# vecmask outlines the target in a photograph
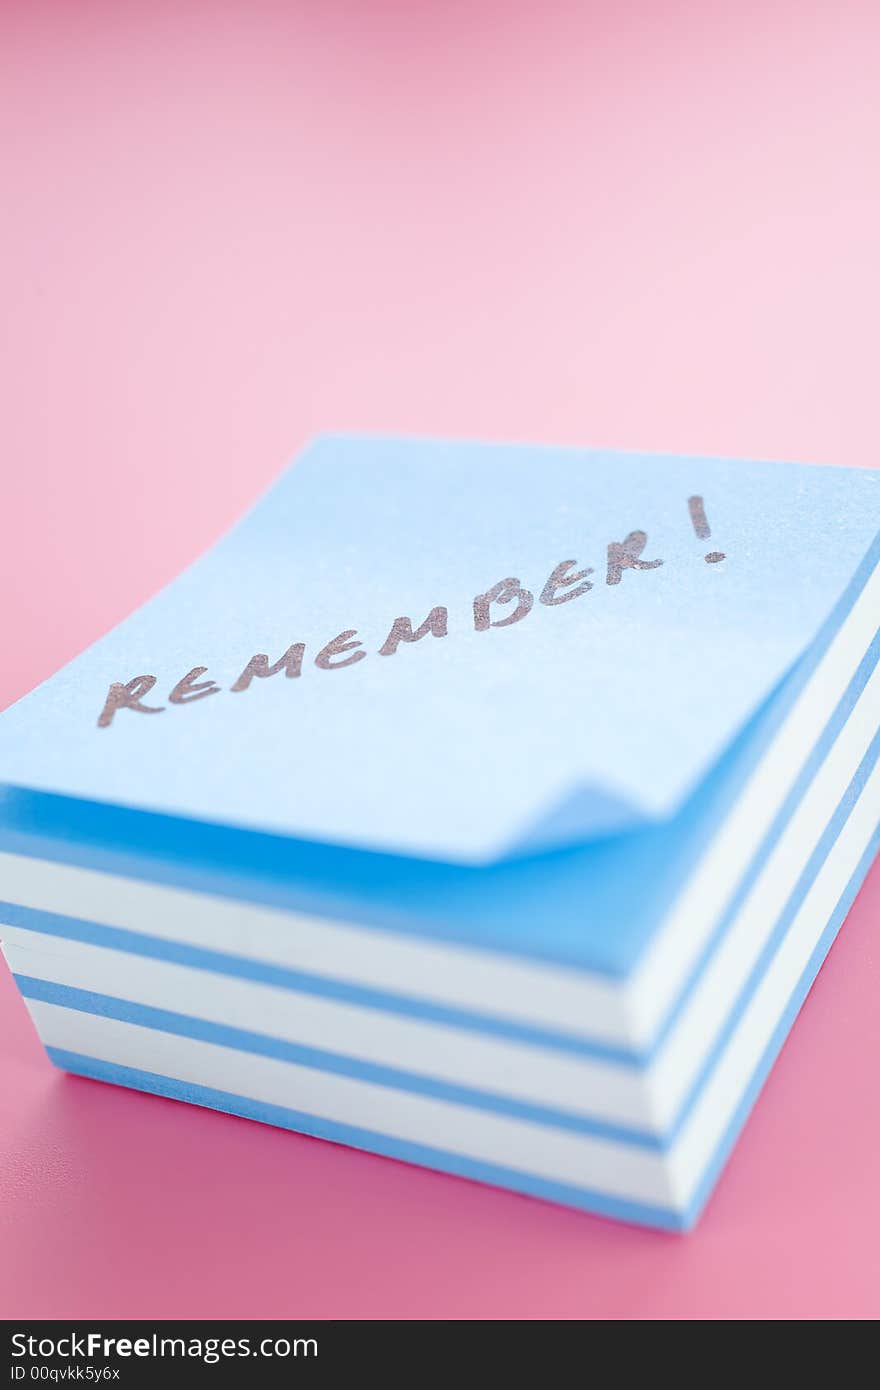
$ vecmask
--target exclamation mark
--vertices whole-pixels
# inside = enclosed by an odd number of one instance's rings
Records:
[[[711,530],[706,515],[703,498],[696,495],[688,498],[688,508],[690,517],[696,536],[703,541],[711,536]],[[704,557],[706,562],[710,564],[719,563],[725,559],[725,553],[717,551],[710,551]]]

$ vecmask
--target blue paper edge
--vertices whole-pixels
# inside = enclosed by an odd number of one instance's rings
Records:
[[[66,1072],[221,1111],[392,1158],[618,1220],[680,1234],[689,1231],[698,1220],[825,957],[875,856],[880,840],[880,830],[863,857],[796,986],[744,1094],[702,1175],[696,1194],[683,1211],[616,1198],[595,1189],[578,1188],[391,1137],[227,1093],[55,1048],[46,1049],[51,1062]]]
[[[771,935],[735,1001],[670,1126],[661,1134],[543,1106],[457,1083],[443,1081],[398,1067],[363,1061],[354,1055],[295,1043],[254,1032],[78,988],[48,982],[17,972],[13,975],[23,996],[177,1035],[330,1072],[556,1127],[664,1151],[674,1143],[778,948],[784,940],[798,909],[848,820],[854,806],[880,756],[880,736],[878,732],[803,871]],[[624,1064],[637,1071],[641,1065],[628,1058]],[[20,925],[28,925],[26,912]],[[474,1032],[487,1031],[479,1025]]]

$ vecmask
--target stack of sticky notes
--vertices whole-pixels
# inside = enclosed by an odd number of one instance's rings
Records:
[[[8,961],[51,1059],[67,1071],[169,1096],[610,1215],[678,1229],[697,1216],[876,851],[880,818],[880,473],[783,464],[384,438],[326,437],[314,443],[227,537],[118,628],[0,717],[0,933]]]

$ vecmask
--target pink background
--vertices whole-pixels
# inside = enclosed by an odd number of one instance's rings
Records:
[[[3,165],[0,465],[0,705],[15,699],[127,613],[219,533],[315,429],[343,427],[878,464],[880,10],[875,3],[480,3],[261,3],[0,2],[0,119]],[[880,1316],[878,907],[880,874],[875,866],[697,1232],[685,1240],[651,1234],[163,1100],[63,1077],[47,1065],[8,977],[0,979],[0,1313],[10,1316]]]

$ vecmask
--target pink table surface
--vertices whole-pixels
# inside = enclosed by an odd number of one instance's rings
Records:
[[[343,427],[878,464],[880,11],[874,3],[418,3],[45,3],[0,3],[0,120],[3,166],[0,464],[0,705],[13,700],[121,618],[218,534],[314,430]],[[878,870],[876,866],[796,1026],[698,1230],[686,1240],[652,1234],[186,1106],[60,1075],[44,1059],[10,979],[0,978],[0,1315],[13,1316],[667,1317],[880,1315]]]

